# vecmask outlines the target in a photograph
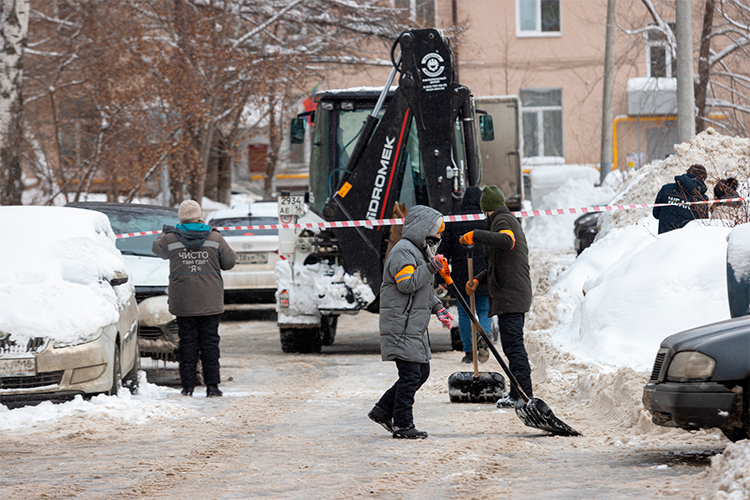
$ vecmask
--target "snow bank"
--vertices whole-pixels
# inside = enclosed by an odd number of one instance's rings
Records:
[[[188,416],[193,412],[177,402],[166,398],[171,394],[178,394],[177,390],[148,383],[145,372],[139,371],[139,393],[132,396],[127,388],[121,389],[117,396],[98,395],[87,401],[78,396],[70,402],[59,404],[43,402],[36,406],[28,406],[10,410],[0,404],[0,430],[12,430],[16,432],[36,432],[41,428],[48,429],[57,423],[65,432],[77,432],[82,427],[94,429],[101,423],[104,430],[111,429],[111,421],[116,420],[128,425],[142,425],[156,420],[182,418]],[[183,402],[184,397],[178,401]]]
[[[721,500],[745,500],[750,498],[750,441],[742,441],[728,445],[723,453],[712,457],[707,482],[707,495],[701,495],[700,499]]]
[[[674,177],[683,174],[692,164],[701,164],[706,168],[708,175],[706,182],[708,189],[707,194],[709,198],[713,198],[713,187],[720,178],[734,177],[741,182],[746,181],[750,170],[750,139],[725,136],[718,133],[713,128],[709,128],[689,141],[675,146],[675,153],[664,160],[647,165],[638,170],[622,191],[613,198],[612,204],[649,204],[653,203],[660,188],[667,183],[674,182]],[[606,234],[611,228],[620,228],[639,223],[643,218],[652,217],[649,209],[636,209],[605,213],[600,220],[601,234]]]

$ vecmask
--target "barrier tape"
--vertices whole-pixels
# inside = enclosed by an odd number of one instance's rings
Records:
[[[523,218],[560,215],[581,214],[645,208],[661,207],[673,205],[692,205],[725,203],[748,200],[747,197],[736,198],[678,203],[644,204],[634,204],[573,208],[520,211],[511,212],[516,218]],[[279,229],[314,229],[360,227],[374,227],[396,225],[402,225],[405,219],[401,218],[393,219],[362,220],[352,221],[336,221],[313,223],[279,224],[240,226],[230,226],[214,227],[219,230],[256,230]],[[482,220],[486,218],[484,214],[443,215],[444,222],[461,222]],[[117,239],[158,234],[163,231],[152,231],[116,234]]]

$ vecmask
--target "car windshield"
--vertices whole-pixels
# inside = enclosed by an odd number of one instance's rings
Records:
[[[246,216],[242,217],[236,217],[216,219],[209,221],[210,227],[225,227],[242,226],[265,225],[275,225],[279,223],[278,218],[268,216],[264,217],[258,216]],[[255,236],[278,235],[278,229],[260,229],[244,230],[220,230],[224,236]]]
[[[160,231],[164,225],[175,225],[180,223],[176,213],[153,211],[136,212],[120,210],[108,210],[97,208],[108,216],[110,223],[115,234],[119,234],[139,232]],[[159,234],[145,235],[117,239],[116,246],[124,255],[136,255],[153,257],[152,245]]]

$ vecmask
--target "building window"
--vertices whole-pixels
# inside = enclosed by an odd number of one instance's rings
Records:
[[[646,32],[647,44],[647,49],[646,53],[647,61],[647,72],[648,76],[654,78],[661,77],[672,78],[676,77],[676,59],[673,59],[671,50],[666,37],[661,31],[650,30]],[[668,24],[674,33],[676,26],[677,25],[673,22]]]
[[[562,89],[521,89],[520,94],[522,117],[522,124],[524,147],[524,157],[563,157]]]
[[[559,36],[561,29],[561,0],[516,0],[517,26],[517,32],[518,36]]]
[[[409,14],[409,19],[418,20],[424,23],[428,26],[435,26],[435,0],[393,0],[394,7],[406,10]]]

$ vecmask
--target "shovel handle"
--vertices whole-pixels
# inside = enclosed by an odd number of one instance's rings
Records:
[[[521,396],[525,403],[528,403],[529,398],[522,389],[517,379],[512,373],[507,365],[503,360],[492,342],[481,326],[477,317],[473,313],[463,297],[459,292],[455,284],[452,279],[448,285],[467,314],[470,318],[477,331],[481,334],[486,343],[503,370],[510,380],[512,384]]]

